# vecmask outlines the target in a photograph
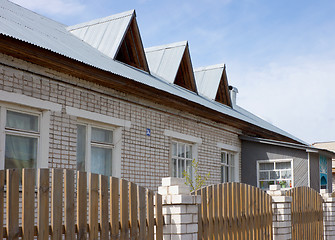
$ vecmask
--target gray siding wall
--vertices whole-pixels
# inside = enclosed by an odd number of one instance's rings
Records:
[[[319,164],[319,154],[315,153],[310,153],[310,166],[311,172],[310,176],[311,180],[310,182],[311,184],[311,188],[316,189],[314,190],[319,191],[320,187],[320,183]]]
[[[241,170],[242,182],[255,186],[257,186],[257,161],[262,160],[292,159],[293,159],[294,186],[308,186],[308,162],[307,155],[306,151],[284,147],[277,146],[273,145],[247,141],[243,140],[242,143],[242,159]]]

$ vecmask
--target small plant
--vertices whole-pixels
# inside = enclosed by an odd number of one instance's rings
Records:
[[[210,171],[206,176],[202,177],[198,172],[198,166],[199,162],[194,159],[192,161],[192,169],[194,169],[194,173],[195,177],[193,182],[192,175],[192,174],[187,172],[186,169],[183,173],[184,178],[185,176],[185,184],[191,188],[191,192],[200,189],[203,185],[204,187],[205,183],[210,175]]]

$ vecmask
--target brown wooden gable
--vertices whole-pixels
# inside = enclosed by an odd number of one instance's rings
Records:
[[[198,93],[197,90],[194,74],[190,56],[188,48],[188,45],[186,45],[184,53],[182,58],[180,64],[177,74],[175,78],[174,83],[175,84],[182,87],[187,89],[196,93]]]
[[[137,23],[135,17],[133,17],[126,32],[123,40],[121,44],[120,45],[118,52],[115,58],[115,60],[125,63],[139,69],[149,72],[149,69],[144,50]]]
[[[232,107],[232,104],[229,89],[227,77],[226,71],[226,67],[224,65],[224,67],[221,78],[220,80],[218,89],[216,94],[215,101],[219,102],[228,106]]]

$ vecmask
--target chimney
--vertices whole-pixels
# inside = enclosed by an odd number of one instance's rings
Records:
[[[235,87],[231,86],[229,86],[231,101],[233,106],[236,105],[236,98],[238,91],[239,90]]]

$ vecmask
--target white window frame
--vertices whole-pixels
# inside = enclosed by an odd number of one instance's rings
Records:
[[[221,159],[221,155],[223,152],[231,154],[233,154],[234,158],[234,165],[235,169],[234,174],[235,179],[231,182],[240,182],[240,158],[239,158],[241,150],[239,147],[223,143],[219,142],[218,141],[217,146],[220,150],[220,158],[219,162],[220,166],[220,181],[221,183],[222,176],[221,165],[222,167]]]
[[[101,114],[67,106],[65,109],[67,114],[77,117],[77,123],[80,124],[82,123],[87,124],[91,124],[95,126],[113,130],[113,137],[114,147],[112,153],[112,176],[116,177],[121,178],[121,168],[122,134],[122,128],[130,129],[131,125],[131,122],[126,120],[120,119],[113,117]],[[87,164],[85,158],[85,166]],[[85,157],[86,158],[88,154],[86,154]]]
[[[226,183],[222,181],[222,166],[227,167],[228,169],[228,181],[226,182],[239,182],[239,174],[238,176],[239,170],[238,172],[237,156],[236,158],[237,154],[236,153],[224,150],[221,150],[220,159],[220,169],[221,177],[220,181],[223,183]],[[229,159],[233,161],[234,165],[231,164],[229,160],[227,164],[223,163],[222,162],[222,154],[225,154],[227,160]],[[230,169],[233,167],[234,169],[234,179],[231,179],[230,173],[231,171]]]
[[[50,114],[50,110],[45,110],[37,109],[32,107],[16,105],[17,104],[6,103],[0,102],[0,169],[5,169],[5,141],[6,133],[10,133],[12,135],[22,136],[33,137],[38,139],[37,148],[37,157],[36,168],[48,168],[49,146],[49,134]],[[18,130],[14,130],[6,129],[6,120],[7,110],[15,112],[22,113],[30,115],[38,116],[39,127],[39,133],[32,133]]]
[[[172,177],[173,170],[173,166],[172,159],[177,159],[177,161],[178,162],[184,160],[184,170],[186,170],[187,162],[188,160],[192,164],[193,159],[195,159],[194,156],[195,151],[193,149],[195,144],[187,142],[173,139],[171,142],[171,156],[170,160],[171,164],[170,170],[170,174]],[[173,144],[176,143],[177,145],[177,156],[178,154],[178,148],[179,144],[185,144],[185,156],[183,157],[173,156]],[[191,158],[187,158],[186,155],[186,146],[188,145],[192,147],[192,156]],[[179,164],[177,163],[177,167],[176,172],[178,176],[179,168]],[[193,175],[192,182],[194,179],[194,170],[192,166],[192,177]],[[183,176],[180,177],[183,178]],[[182,172],[181,174],[183,174]]]
[[[260,177],[259,175],[260,171],[259,164],[262,163],[269,163],[286,162],[290,162],[291,164],[291,180],[292,186],[288,188],[283,188],[285,191],[285,189],[289,189],[294,188],[294,171],[293,166],[294,168],[294,163],[293,159],[275,159],[271,160],[258,160],[257,163],[257,187],[261,188],[260,187]]]
[[[108,144],[108,146],[104,146],[108,149],[112,149],[112,176],[119,177],[121,177],[121,163],[120,159],[121,145],[121,129],[114,126],[108,125],[109,124],[98,123],[94,121],[90,121],[86,119],[78,119],[77,121],[77,125],[81,125],[86,127],[85,152],[85,171],[87,172],[91,172],[91,147],[95,145],[103,148],[102,144],[96,143],[92,143],[91,138],[91,136],[92,128],[96,128],[111,131],[113,132],[113,142],[112,144]]]
[[[198,161],[198,148],[201,143],[202,145],[202,138],[196,137],[194,136],[181,133],[170,130],[164,130],[164,135],[168,137],[170,137],[170,144],[169,163],[169,176],[172,176],[172,167],[173,169],[172,160],[172,142],[179,142],[188,144],[192,145],[192,160],[195,159],[195,161]],[[193,178],[192,180],[194,183],[195,179],[195,175],[193,167],[192,168],[192,174]]]

